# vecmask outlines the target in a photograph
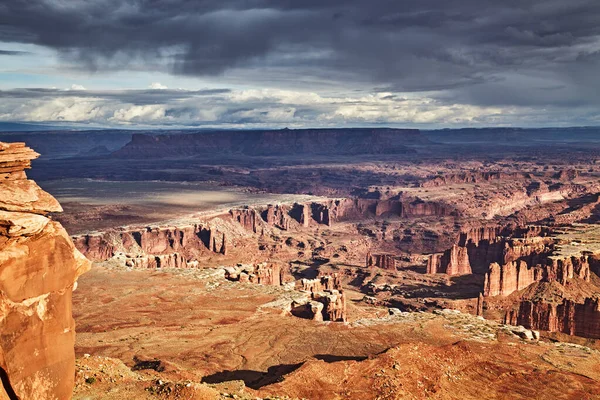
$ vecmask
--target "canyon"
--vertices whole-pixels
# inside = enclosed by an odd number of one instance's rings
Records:
[[[0,211],[11,215],[0,226],[5,243],[19,242],[37,251],[1,252],[3,257],[13,254],[32,271],[28,278],[2,274],[8,282],[23,279],[38,290],[18,298],[6,285],[7,306],[19,308],[21,324],[36,324],[52,342],[59,320],[37,316],[48,305],[36,296],[65,296],[50,309],[60,313],[62,366],[53,370],[76,377],[73,398],[229,398],[377,398],[484,398],[534,390],[550,398],[573,399],[600,396],[600,267],[599,146],[593,143],[539,144],[535,135],[521,143],[497,145],[484,129],[475,142],[468,132],[458,132],[461,142],[445,141],[444,133],[397,129],[172,132],[133,133],[125,145],[121,132],[103,142],[110,151],[64,158],[42,157],[18,143],[0,151]],[[5,343],[0,363],[14,390],[31,387],[31,379],[11,366],[19,350]],[[65,399],[73,381],[47,386]],[[37,280],[34,266],[51,273],[56,284]],[[477,386],[482,378],[488,386],[468,394],[458,380]],[[23,176],[32,159],[37,184]],[[28,363],[30,377],[44,365]],[[71,292],[77,337],[70,319]],[[43,191],[46,186],[61,204]]]

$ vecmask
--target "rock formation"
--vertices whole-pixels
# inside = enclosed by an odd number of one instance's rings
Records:
[[[526,262],[522,260],[509,262],[503,265],[496,263],[492,263],[489,268],[489,272],[485,274],[484,287],[484,296],[488,297],[493,296],[507,296],[514,292],[522,290],[535,282],[543,281],[546,282],[557,282],[562,285],[566,285],[568,280],[573,279],[580,279],[586,282],[590,282],[590,267],[587,256],[571,256],[567,257],[553,256],[549,256],[542,263],[529,267]]]
[[[68,235],[60,224],[46,217],[46,213],[63,211],[57,201],[26,177],[24,170],[30,167],[30,162],[39,155],[21,143],[0,143],[0,333],[0,372],[2,379],[0,399],[70,399],[72,394],[75,370],[74,341],[75,334],[71,308],[71,296],[78,277],[89,269],[89,262],[77,251]]]
[[[544,261],[553,249],[552,239],[546,236],[548,232],[546,228],[536,227],[514,228],[484,227],[469,230],[460,234],[456,244],[442,254],[433,254],[429,256],[427,267],[427,273],[445,273],[449,275],[467,274],[473,272],[484,273],[488,272],[490,264],[496,263],[502,265],[519,260],[525,261],[531,265]]]
[[[486,297],[495,296],[507,296],[516,291],[522,290],[537,281],[543,280],[543,268],[529,268],[526,262],[522,261],[514,261],[503,265],[493,262],[490,266],[489,272],[485,274],[484,285],[484,291],[483,295]]]
[[[466,172],[454,174],[440,175],[432,177],[422,182],[420,186],[426,188],[430,188],[455,184],[487,182],[510,179],[521,179],[528,178],[529,174],[516,172],[511,173],[487,171],[485,172]]]
[[[469,262],[468,252],[467,248],[455,245],[453,247],[445,252],[441,255],[437,254],[430,255],[427,266],[427,274],[443,273],[451,276],[458,275],[472,274],[471,266]]]
[[[369,252],[366,257],[366,268],[373,267],[373,266],[384,269],[396,271],[396,265],[394,256],[389,254],[372,254]]]
[[[336,290],[341,290],[342,287],[341,282],[341,276],[337,273],[328,274],[324,273],[320,273],[315,279],[308,279],[304,278],[299,281],[299,289],[305,291],[313,293]]]
[[[245,208],[235,209],[230,210],[230,213],[235,220],[239,223],[246,229],[254,232],[255,233],[259,232],[259,226],[260,216],[255,209],[246,207]]]
[[[514,325],[522,325],[528,328],[537,329],[553,332],[560,332],[568,334],[597,339],[600,339],[600,300],[597,298],[591,298],[587,297],[582,304],[566,298],[558,304],[543,302],[524,301],[519,304],[517,309],[510,310],[505,317],[505,322]]]
[[[290,219],[287,208],[283,205],[273,205],[269,204],[266,209],[263,213],[263,218],[269,226],[274,226],[280,229],[285,230],[290,230]]]
[[[346,296],[342,290],[332,290],[314,294],[312,298],[324,304],[323,313],[325,321],[344,322],[347,320],[346,309]]]
[[[264,263],[252,264],[239,264],[234,267],[229,267],[225,268],[225,275],[226,279],[234,281],[254,283],[258,284],[276,286],[281,286],[285,281],[285,269],[281,267],[278,263],[272,263],[262,262]]]
[[[310,299],[302,301],[298,300],[294,300],[291,305],[291,311],[293,315],[303,318],[310,319],[317,321],[323,321],[344,322],[347,320],[346,307],[346,296],[342,290],[326,290],[319,292],[311,292]]]
[[[122,231],[111,231],[95,234],[81,235],[74,238],[75,245],[85,256],[94,261],[102,261],[107,260],[119,253],[123,253],[129,258],[136,258],[140,256],[179,254],[187,260],[192,260],[201,255],[209,252],[223,254],[226,250],[226,235],[220,232],[206,224],[199,223],[190,225],[177,227],[154,227],[138,228]]]

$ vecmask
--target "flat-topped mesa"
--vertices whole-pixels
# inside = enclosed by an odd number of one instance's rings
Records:
[[[367,252],[366,261],[365,265],[367,268],[374,267],[382,268],[383,269],[395,271],[396,269],[396,262],[394,256],[390,254],[372,254],[371,252]]]
[[[61,212],[62,208],[56,199],[49,194],[45,192],[32,180],[28,180],[25,173],[25,169],[31,168],[31,160],[36,159],[40,155],[28,147],[23,143],[6,143],[0,142],[0,210],[41,214],[44,215],[50,212]]]
[[[155,135],[133,134],[131,142],[113,154],[114,157],[141,158],[153,157],[157,158],[194,155],[211,156],[226,154],[242,154],[250,156],[285,156],[308,155],[400,154],[414,152],[407,146],[431,143],[416,129],[360,128],[351,129],[302,129],[262,130],[240,132],[236,131],[219,131],[185,134],[163,135]]]
[[[544,279],[549,282],[556,281],[563,285],[567,284],[567,280],[576,278],[589,282],[590,280],[590,267],[587,256],[584,255],[580,256],[573,256],[567,257],[553,256],[549,258],[544,269],[545,272]]]
[[[569,299],[564,299],[561,303],[555,304],[556,303],[524,301],[520,302],[517,308],[507,311],[504,322],[513,325],[521,325],[530,329],[537,329],[552,332],[559,332],[589,338],[600,339],[600,300],[596,297],[587,297],[582,304]]]
[[[74,340],[75,336],[71,297],[78,277],[90,268],[90,264],[74,246],[68,235],[61,225],[42,215],[51,212],[57,212],[62,210],[58,202],[26,177],[24,170],[30,167],[30,162],[39,155],[21,143],[0,143],[0,333],[0,368],[3,375],[0,395],[1,399],[69,399],[72,395],[75,371]]]
[[[231,251],[235,252],[238,246],[255,242],[258,247],[261,236],[275,228],[283,230],[301,229],[305,227],[322,225],[324,223],[330,224],[328,202],[322,203],[313,203],[286,205],[270,205],[263,207],[243,207],[230,210],[228,214],[223,214],[199,218],[196,223],[186,222],[186,225],[166,226],[129,227],[97,233],[79,235],[73,238],[76,246],[85,256],[94,261],[105,261],[111,259],[124,261],[125,265],[137,268],[150,268],[175,265],[184,269],[197,265],[196,261],[216,254],[225,255]],[[255,254],[249,253],[236,261],[255,262]]]

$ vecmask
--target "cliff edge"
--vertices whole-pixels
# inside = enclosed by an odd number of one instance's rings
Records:
[[[0,375],[2,382],[0,389],[0,399],[70,399],[73,389],[75,364],[74,345],[75,333],[71,298],[78,276],[90,269],[90,263],[74,246],[68,234],[60,224],[45,216],[49,212],[62,212],[60,204],[33,181],[27,179],[25,171],[39,154],[21,143],[0,143]]]

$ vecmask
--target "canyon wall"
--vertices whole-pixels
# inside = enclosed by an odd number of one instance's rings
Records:
[[[582,304],[566,298],[561,303],[555,304],[556,303],[524,301],[519,304],[517,308],[508,312],[505,318],[505,323],[516,325],[522,325],[531,329],[538,329],[553,332],[560,332],[572,335],[580,336],[589,338],[600,339],[600,299],[587,297]]]
[[[206,224],[198,224],[176,227],[150,227],[119,231],[110,231],[102,233],[83,235],[74,237],[75,246],[89,259],[95,261],[102,261],[107,260],[119,253],[124,254],[133,267],[155,267],[157,262],[161,265],[156,256],[179,255],[183,258],[174,261],[181,267],[187,267],[187,261],[196,259],[208,253],[224,254],[226,250],[226,244],[227,238],[225,234]]]
[[[496,263],[503,265],[519,260],[525,261],[530,265],[543,261],[553,251],[553,243],[551,239],[545,236],[548,232],[542,228],[533,226],[524,228],[514,227],[483,227],[471,229],[460,234],[455,245],[441,254],[430,254],[427,264],[427,273],[431,274],[438,273],[444,273],[450,275],[458,275],[474,273],[487,273],[491,264]]]
[[[441,217],[453,215],[458,215],[456,209],[449,205],[439,202],[424,201],[416,197],[406,195],[401,193],[390,198],[373,199],[365,198],[350,198],[331,201],[327,204],[330,211],[330,217],[335,221],[357,220],[367,217],[396,216],[404,218],[435,217]]]
[[[529,267],[527,262],[523,260],[515,261],[510,261],[502,265],[495,263],[490,264],[489,271],[485,274],[483,295],[486,297],[497,296],[507,296],[514,292],[524,289],[535,282],[557,282],[564,286],[571,279],[579,279],[586,282],[590,282],[590,265],[588,261],[588,256],[570,256],[566,257],[554,256],[549,256],[542,262]]]
[[[72,394],[75,371],[75,359],[74,350],[75,328],[71,310],[71,296],[78,277],[89,269],[89,263],[74,246],[68,235],[61,225],[45,216],[46,213],[63,211],[57,201],[26,177],[25,170],[30,168],[30,161],[39,155],[21,143],[0,143],[0,332],[0,364],[2,379],[0,398],[13,399],[70,399]]]

